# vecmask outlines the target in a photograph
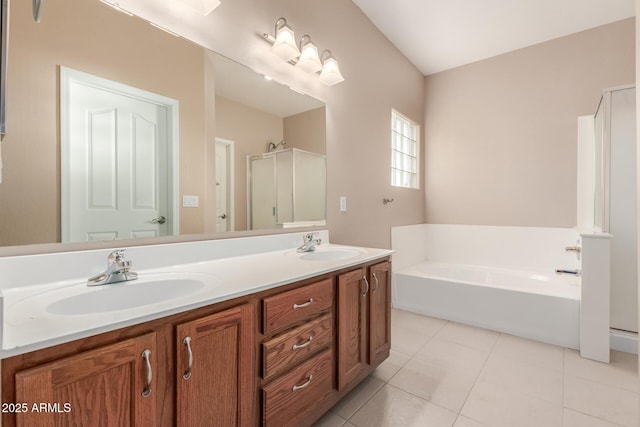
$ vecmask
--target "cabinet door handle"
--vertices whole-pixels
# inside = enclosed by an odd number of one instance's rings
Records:
[[[151,351],[147,349],[142,352],[141,356],[145,360],[146,368],[146,385],[142,393],[142,397],[149,397],[151,393],[151,387],[153,374],[152,373],[152,369],[150,361],[150,357]]]
[[[311,336],[309,336],[308,340],[302,344],[298,345],[299,344],[295,344],[292,346],[292,350],[296,350],[302,348],[304,348],[310,345],[312,341],[313,337]]]
[[[378,290],[379,286],[379,281],[377,277],[376,272],[373,272],[372,275],[375,280],[376,285],[375,288],[371,291],[375,293]]]
[[[183,339],[183,344],[185,344],[187,349],[188,355],[188,366],[186,371],[184,372],[183,377],[184,380],[188,380],[191,376],[191,371],[193,364],[193,355],[192,350],[190,344],[191,340],[192,339],[188,336]]]
[[[308,307],[313,302],[313,298],[308,298],[310,299],[306,302],[302,304],[293,304],[293,309],[296,309]]]
[[[362,296],[365,297],[369,290],[369,284],[367,279],[366,276],[363,276],[363,280],[366,286],[365,290],[363,291]]]
[[[311,382],[313,378],[312,374],[311,376],[310,374],[307,380],[307,381],[300,385],[294,385],[292,388],[292,392],[302,389],[310,385]]]

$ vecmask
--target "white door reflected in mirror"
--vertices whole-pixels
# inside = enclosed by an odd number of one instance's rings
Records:
[[[216,137],[215,146],[216,203],[216,232],[225,232],[234,230],[234,205],[233,201],[234,189],[234,141]]]
[[[61,98],[62,146],[62,239],[71,242],[128,238],[153,237],[171,234],[172,228],[170,221],[171,195],[169,188],[168,166],[171,141],[169,126],[172,111],[162,98],[150,93],[139,96],[143,91],[73,70],[63,69],[61,79],[62,94]]]

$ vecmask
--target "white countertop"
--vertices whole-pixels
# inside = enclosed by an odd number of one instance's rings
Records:
[[[76,279],[2,289],[4,318],[0,359],[117,329],[258,292],[388,256],[394,251],[389,250],[324,244],[318,247],[318,253],[328,251],[354,250],[360,252],[355,256],[342,260],[330,260],[306,259],[294,249],[278,250],[255,254],[238,256],[137,271],[140,279],[124,283],[91,287],[86,287],[86,280]],[[138,286],[155,278],[197,279],[208,284],[185,295],[173,295],[168,300],[162,295],[149,294],[142,305],[134,304],[128,308],[111,311],[94,311],[89,307],[75,305],[77,295],[100,301],[100,293],[112,297],[125,286]],[[52,303],[65,300],[71,304],[71,309],[79,314],[68,314],[62,309],[54,310]]]

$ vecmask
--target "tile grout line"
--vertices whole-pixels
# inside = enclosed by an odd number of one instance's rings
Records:
[[[346,419],[345,424],[348,422],[356,426],[356,427],[360,427],[356,424],[351,422],[351,420],[372,398],[378,394],[387,383],[375,377],[371,374],[366,378],[369,379],[374,379],[382,382],[383,383],[381,387],[377,389],[374,393],[359,406],[358,407],[350,417]]]
[[[455,424],[462,414],[461,414],[468,400],[468,399],[476,385],[491,355],[494,350],[497,343],[499,339],[503,334],[502,332],[499,332],[497,337],[487,354],[482,366],[479,371],[474,382],[467,395],[460,409],[456,418]],[[469,418],[481,424],[483,424],[473,418]]]

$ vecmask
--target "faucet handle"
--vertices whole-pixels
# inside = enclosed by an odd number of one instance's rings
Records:
[[[305,242],[309,242],[314,239],[313,238],[318,236],[320,234],[317,232],[312,232],[305,234],[303,237],[303,241]]]
[[[120,271],[124,272],[128,272],[132,265],[131,261],[125,259],[125,249],[120,249],[110,253],[108,257],[108,265],[116,265]]]
[[[122,262],[125,260],[124,256],[125,250],[123,249],[119,249],[112,252],[108,255],[108,264],[117,264]]]

